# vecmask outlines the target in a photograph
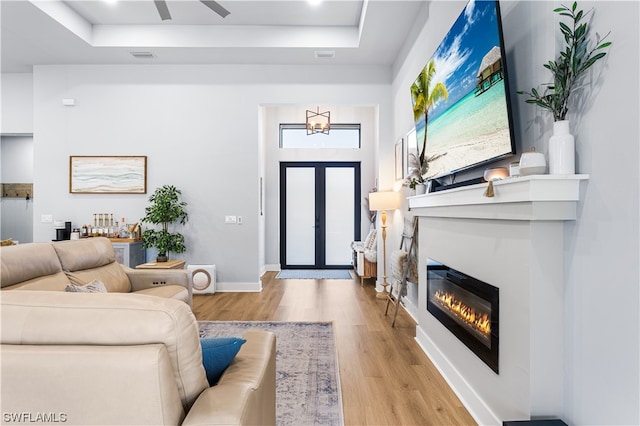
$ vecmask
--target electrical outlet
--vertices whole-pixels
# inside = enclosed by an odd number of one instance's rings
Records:
[[[41,215],[41,222],[44,223],[52,223],[53,221],[53,215],[48,214],[45,214]]]
[[[225,218],[225,224],[236,224],[237,222],[237,217],[235,216],[226,215]]]

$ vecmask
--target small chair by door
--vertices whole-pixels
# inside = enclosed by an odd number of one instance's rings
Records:
[[[361,284],[362,286],[365,278],[377,278],[377,230],[372,228],[364,241],[355,241],[350,244],[353,251],[353,262],[354,270],[361,279]]]

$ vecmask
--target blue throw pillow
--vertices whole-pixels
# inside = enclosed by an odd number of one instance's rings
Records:
[[[215,385],[225,370],[233,360],[246,340],[241,338],[231,337],[223,338],[204,338],[200,339],[202,351],[202,357],[207,379],[211,387]]]

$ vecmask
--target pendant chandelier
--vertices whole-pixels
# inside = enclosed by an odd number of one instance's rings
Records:
[[[308,110],[306,112],[306,123],[307,135],[315,134],[318,133],[329,134],[330,126],[330,112],[326,111],[321,113],[318,106],[316,112]]]

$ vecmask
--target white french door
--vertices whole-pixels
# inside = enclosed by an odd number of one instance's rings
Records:
[[[339,162],[321,163],[297,162],[299,163],[281,163],[280,177],[281,193],[280,207],[281,216],[280,261],[282,269],[304,268],[323,269],[351,267],[351,258],[350,241],[359,240],[360,220],[360,164]]]

